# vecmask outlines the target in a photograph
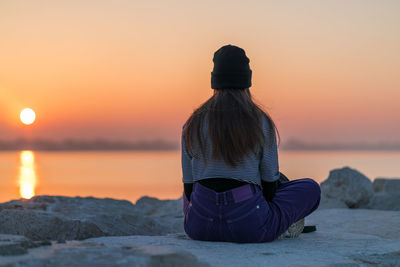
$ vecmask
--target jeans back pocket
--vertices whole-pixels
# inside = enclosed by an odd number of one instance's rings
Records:
[[[214,219],[210,217],[201,210],[198,205],[193,206],[192,202],[190,202],[186,215],[184,228],[186,233],[191,239],[198,240],[209,241],[212,234],[211,232]]]
[[[258,201],[254,201],[259,198],[251,199],[250,202],[236,208],[235,211],[230,212],[231,215],[226,219],[227,226],[231,237],[233,242],[244,243],[250,243],[261,242],[262,239],[265,232],[265,218],[262,217],[267,213],[265,210],[267,205],[263,205]]]

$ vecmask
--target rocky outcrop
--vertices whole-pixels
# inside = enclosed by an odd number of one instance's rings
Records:
[[[0,204],[0,233],[7,234],[22,235],[34,240],[80,240],[92,237],[105,236],[140,235],[160,235],[182,231],[183,227],[182,199],[161,201],[155,198],[143,197],[137,201],[136,205],[124,200],[88,198],[75,197],[77,198],[54,196],[38,196],[28,200],[16,200]]]
[[[379,177],[375,179],[373,183],[373,187],[375,192],[380,192],[392,194],[400,194],[400,178],[381,178]]]
[[[328,179],[321,183],[322,196],[319,208],[321,209],[328,208],[359,208],[385,210],[400,210],[400,179],[392,178],[376,178],[373,183],[364,175],[357,171],[348,167],[346,167],[339,169],[331,170]]]
[[[346,167],[331,171],[328,179],[321,184],[322,196],[319,208],[305,219],[305,225],[316,225],[317,231],[301,235],[295,239],[277,240],[271,243],[241,244],[226,242],[208,242],[191,240],[183,231],[182,199],[172,200],[160,200],[149,197],[143,197],[134,204],[123,200],[87,198],[76,197],[38,196],[28,200],[16,200],[0,204],[0,266],[144,266],[262,266],[270,265],[289,266],[300,264],[306,266],[351,266],[364,265],[397,266],[400,261],[400,234],[398,230],[400,218],[400,211],[376,210],[387,209],[399,210],[400,199],[397,187],[400,180],[379,178],[372,183],[358,171]]]
[[[367,207],[371,209],[390,210],[400,210],[400,179],[392,178],[376,178],[373,183],[374,190],[375,192]]]
[[[352,208],[358,208],[367,205],[374,194],[373,186],[370,180],[364,175],[358,171],[354,169],[347,167],[331,170],[328,179],[321,183],[322,198],[328,198],[323,201],[329,201],[329,199],[333,199],[337,201],[343,202],[347,207]]]
[[[53,240],[61,243],[67,240],[81,240],[89,238],[102,236],[161,235],[183,232],[182,198],[174,200],[161,200],[146,196],[141,198],[134,204],[128,201],[105,198],[101,199],[91,197],[83,198],[79,197],[45,196],[37,196],[29,200],[15,200],[0,204],[0,234],[21,235],[34,242],[40,240],[46,242]],[[347,167],[340,169],[332,170],[327,180],[321,183],[322,195],[319,209],[328,208],[359,208],[389,210],[400,210],[400,194],[397,189],[399,185],[399,179],[391,179],[377,178],[372,185],[369,179],[359,172],[353,169]]]

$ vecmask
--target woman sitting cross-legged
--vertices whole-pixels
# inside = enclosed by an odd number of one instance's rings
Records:
[[[321,191],[318,183],[309,178],[289,180],[278,170],[277,131],[274,123],[269,115],[253,102],[250,92],[252,71],[249,66],[249,61],[244,50],[236,46],[227,45],[222,47],[214,53],[214,68],[211,74],[211,86],[214,90],[213,95],[191,114],[183,126],[181,143],[182,168],[184,188],[183,196],[184,230],[189,237],[196,240],[237,242],[241,243],[266,242],[272,241],[283,235],[292,225],[316,210],[319,204]]]

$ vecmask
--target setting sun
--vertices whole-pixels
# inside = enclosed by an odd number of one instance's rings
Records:
[[[26,108],[21,111],[20,116],[21,122],[26,125],[30,125],[31,124],[35,121],[36,117],[36,116],[35,112],[31,109],[30,108]]]

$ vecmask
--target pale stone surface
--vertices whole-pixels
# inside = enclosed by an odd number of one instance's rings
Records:
[[[365,206],[365,208],[383,210],[395,210],[400,211],[400,193],[395,194],[393,193],[380,192],[376,192],[370,201],[368,205]]]
[[[29,200],[14,200],[0,205],[0,233],[9,234],[23,235],[33,240],[80,240],[92,237],[103,236],[144,235],[162,235],[168,233],[183,231],[182,221],[183,217],[182,206],[182,199],[161,201],[155,198],[143,197],[135,205],[128,201],[123,200],[91,198],[50,196],[37,196]]]
[[[306,224],[317,224],[317,232],[302,234],[297,239],[286,239],[267,243],[241,244],[225,242],[209,242],[190,240],[183,232],[159,236],[141,236],[107,237],[94,238],[83,241],[69,241],[65,244],[54,244],[50,247],[44,247],[31,249],[29,254],[17,257],[0,257],[0,262],[14,266],[108,266],[112,265],[131,266],[201,266],[207,263],[211,266],[355,266],[398,266],[400,261],[400,233],[399,229],[400,211],[385,211],[348,208],[344,209],[318,209],[306,219]]]
[[[32,248],[40,246],[29,239],[23,236],[14,235],[0,234],[0,256],[18,255],[27,253],[29,248]]]
[[[323,195],[321,195],[321,198],[320,203],[318,208],[321,209],[341,208],[348,208],[346,204],[342,201],[337,199],[327,197]]]
[[[369,179],[357,171],[346,167],[341,169],[332,170],[327,180],[321,183],[321,189],[322,193],[319,209],[330,208],[343,208],[347,207],[352,208],[359,208],[385,210],[400,210],[400,179],[392,178],[376,178],[372,184]]]
[[[376,178],[373,183],[374,190],[375,192],[369,203],[365,207],[370,209],[391,210],[400,210],[400,178]]]
[[[56,244],[49,248],[42,248],[31,250],[31,254],[18,257],[0,257],[0,265],[17,266],[27,266],[31,267],[42,266],[66,267],[77,266],[123,266],[158,267],[179,266],[206,267],[211,265],[200,261],[193,254],[185,250],[166,246],[144,245],[133,245],[109,247],[91,242],[68,241],[66,244],[58,245]]]
[[[358,171],[354,169],[347,167],[343,167],[345,168],[331,170],[328,179],[321,183],[321,189],[323,197],[334,199],[341,201],[346,204],[350,208],[357,208],[364,205],[368,204],[374,193],[372,184],[370,180],[364,175]]]
[[[375,192],[383,192],[387,193],[400,194],[400,178],[376,178],[373,183],[373,187]]]

